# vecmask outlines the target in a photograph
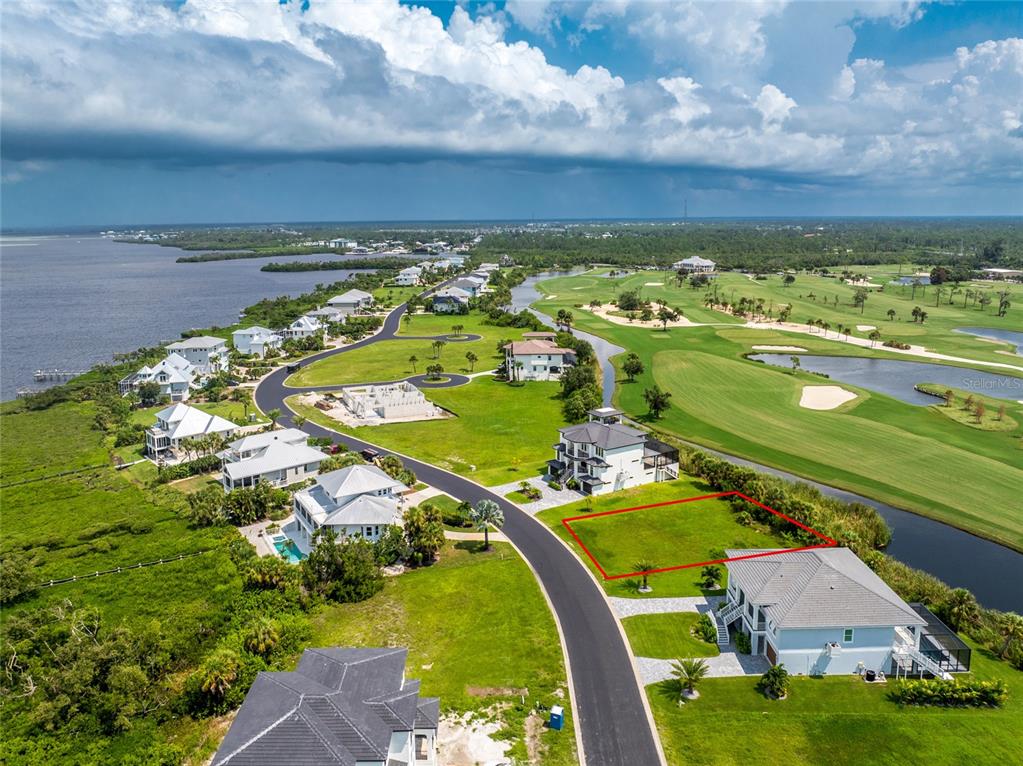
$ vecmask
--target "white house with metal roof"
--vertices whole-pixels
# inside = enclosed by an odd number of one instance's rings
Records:
[[[248,355],[254,355],[264,359],[268,351],[279,349],[283,340],[281,336],[266,328],[258,326],[253,326],[232,332],[232,341],[236,350],[241,354]]]
[[[393,479],[377,466],[359,464],[321,475],[314,486],[295,493],[293,507],[300,537],[305,546],[310,547],[315,533],[324,528],[330,528],[341,538],[359,536],[371,541],[377,541],[388,526],[401,525],[401,499],[398,495],[407,490],[407,486]]]
[[[372,294],[358,289],[351,289],[343,293],[328,300],[328,305],[338,309],[346,314],[355,313],[359,311],[366,311],[372,308],[374,301]]]
[[[727,561],[728,583],[725,607],[713,615],[718,625],[719,643],[728,643],[728,627],[734,624],[751,638],[752,653],[766,656],[774,664],[783,664],[791,674],[830,675],[880,671],[888,674],[922,672],[950,678],[931,644],[921,642],[929,622],[925,609],[911,607],[847,547],[789,551],[753,549],[726,550]]]
[[[176,353],[184,358],[193,365],[201,375],[212,375],[228,369],[229,363],[227,342],[222,338],[210,336],[197,336],[172,343],[166,347],[168,351]]]
[[[169,398],[171,402],[187,401],[192,386],[200,375],[194,365],[177,353],[171,353],[153,367],[146,366],[119,381],[119,390],[122,396],[137,390],[143,383],[154,382],[160,386],[160,395]]]
[[[230,443],[220,455],[222,462],[222,484],[226,492],[241,487],[251,487],[261,483],[268,483],[274,486],[286,486],[314,476],[318,473],[320,463],[327,457],[323,452],[308,445],[308,435],[299,429],[289,428],[244,436]]]
[[[339,323],[344,323],[346,315],[340,309],[328,305],[308,312],[304,316],[308,317],[324,325]]]
[[[583,493],[599,495],[657,481],[678,479],[678,450],[651,437],[644,432],[620,423],[621,411],[608,407],[590,410],[588,422],[559,429],[561,437],[559,443],[554,446],[556,458],[548,462],[548,471],[553,478],[562,483],[574,479]]]
[[[714,272],[717,264],[713,261],[699,256],[691,256],[674,263],[672,267],[677,271],[689,274],[705,274]]]
[[[395,284],[401,286],[414,286],[420,284],[423,270],[420,266],[412,266],[401,270],[395,277]]]
[[[172,456],[180,447],[182,441],[186,439],[195,439],[214,434],[226,437],[231,435],[239,428],[237,424],[215,415],[210,414],[194,407],[179,403],[159,411],[155,416],[157,422],[145,431],[146,451],[150,457]]]
[[[306,648],[293,672],[259,672],[214,757],[210,766],[307,766],[436,766],[439,699],[419,697],[420,682],[405,677],[408,650],[403,648]]]
[[[284,329],[281,334],[287,338],[300,339],[320,334],[324,332],[324,325],[319,321],[308,316],[301,316]]]

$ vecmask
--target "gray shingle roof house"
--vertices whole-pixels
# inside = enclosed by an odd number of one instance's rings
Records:
[[[574,479],[583,493],[599,495],[651,482],[678,479],[678,450],[651,437],[644,432],[620,423],[622,412],[608,406],[589,411],[589,422],[559,429],[560,441],[555,446],[555,459],[548,461],[548,473],[558,481],[564,483]]]
[[[439,714],[439,699],[419,697],[419,681],[404,679],[407,650],[401,648],[326,648],[305,650],[294,672],[260,672],[212,761],[212,766],[414,766],[436,766],[436,732]]]
[[[927,619],[903,600],[848,548],[821,548],[809,550],[759,549],[726,549],[727,558],[750,557],[725,563],[729,574],[725,609],[714,615],[720,626],[735,625],[751,637],[752,653],[765,655],[772,663],[783,663],[790,672],[798,674],[849,674],[869,669],[893,672],[908,667],[940,674],[940,669],[930,667],[920,650],[930,651],[926,638]]]

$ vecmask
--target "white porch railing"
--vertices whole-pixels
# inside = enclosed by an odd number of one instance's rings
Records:
[[[943,680],[952,680],[952,675],[941,669],[940,665],[910,644],[901,643],[893,646],[893,657],[899,666],[907,672],[912,670],[913,661],[922,669]]]

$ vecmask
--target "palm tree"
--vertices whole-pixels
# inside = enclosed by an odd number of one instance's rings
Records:
[[[871,348],[881,339],[882,335],[876,328],[869,333],[868,337],[871,342]]]
[[[470,516],[476,529],[484,532],[485,540],[484,548],[489,550],[489,529],[491,525],[499,529],[503,526],[504,522],[503,512],[497,503],[488,499],[484,499],[477,502],[470,511]]]
[[[896,311],[893,309],[888,309],[887,314],[889,321],[893,321],[895,319],[896,315]]]
[[[434,352],[434,358],[440,359],[441,351],[446,344],[446,342],[438,339],[433,341],[432,345]]]
[[[463,333],[464,325],[458,324],[452,326],[451,330],[453,336],[461,336]]]
[[[968,625],[976,623],[979,618],[979,609],[976,599],[970,591],[964,588],[956,588],[951,592],[945,605],[946,615],[953,629],[958,631]]]
[[[266,414],[268,418],[270,418],[272,427],[276,427],[277,422],[283,414],[280,409],[275,408],[270,410]]]
[[[1000,620],[998,633],[1004,640],[999,654],[999,658],[1004,659],[1012,646],[1018,642],[1023,641],[1023,617],[1012,612],[1003,614]]]
[[[792,368],[793,373],[797,372],[801,366],[801,362],[799,357],[795,355],[790,356],[790,360]]]
[[[657,564],[651,560],[643,559],[633,564],[634,572],[641,573],[642,581],[640,588],[640,592],[649,592],[653,589],[648,585],[648,578],[651,571],[657,568]]]
[[[515,377],[516,380],[521,380],[522,371],[524,368],[524,363],[520,361],[516,361],[514,364],[514,368],[516,372]]]
[[[265,657],[276,649],[280,641],[280,636],[275,622],[265,617],[260,617],[253,623],[248,634],[245,639],[245,647],[250,653]]]
[[[694,700],[698,695],[695,688],[707,675],[709,668],[705,660],[701,659],[681,659],[672,663],[672,675],[684,691],[682,696]]]
[[[412,368],[413,373],[416,374],[416,365],[419,360],[417,356],[413,354],[409,357],[408,361]]]
[[[306,416],[298,415],[294,415],[292,420],[294,427],[300,429],[304,425],[307,420]]]
[[[203,663],[199,670],[201,687],[204,692],[216,697],[223,697],[237,679],[238,675],[239,661],[238,655],[231,649],[223,648],[214,651]]]
[[[466,353],[465,357],[469,364],[470,372],[472,372],[475,364],[478,360],[478,356],[474,352],[470,351]]]

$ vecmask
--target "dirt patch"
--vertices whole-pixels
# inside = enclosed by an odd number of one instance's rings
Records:
[[[531,764],[541,764],[544,748],[541,739],[544,728],[544,723],[542,718],[537,712],[533,711],[526,719],[525,724],[525,740],[527,751],[528,762]]]
[[[461,716],[445,716],[439,720],[437,740],[438,748],[438,759],[440,766],[502,766],[508,762],[505,752],[511,748],[511,743],[496,739],[492,736],[502,729],[500,722],[487,722],[473,719],[472,713]]]
[[[804,386],[799,405],[808,409],[821,411],[834,409],[848,401],[855,399],[857,395],[838,386]]]
[[[501,687],[480,687],[470,686],[466,688],[466,692],[469,696],[480,697],[505,696],[528,696],[529,692],[527,688]]]

